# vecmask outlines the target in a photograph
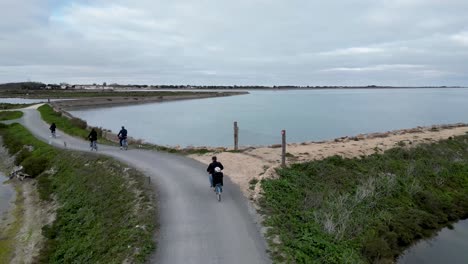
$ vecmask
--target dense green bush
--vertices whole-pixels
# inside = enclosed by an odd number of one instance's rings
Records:
[[[21,164],[25,159],[31,156],[31,152],[28,149],[24,148],[16,154],[14,164],[17,166]]]
[[[23,114],[21,111],[0,111],[0,121],[8,120],[12,120],[20,118],[24,115]]]
[[[349,263],[391,261],[418,239],[430,237],[439,229],[449,225],[454,221],[468,217],[468,134],[433,144],[421,145],[412,149],[398,148],[359,159],[344,159],[337,156],[318,161],[292,165],[288,168],[278,170],[279,179],[261,181],[264,195],[260,203],[263,211],[267,216],[266,224],[272,227],[270,237],[279,236],[282,244],[272,246],[277,249],[274,255],[277,261],[300,263]]]
[[[31,156],[27,158],[20,164],[24,167],[24,172],[34,178],[38,176],[48,168],[49,164],[48,159],[44,157]]]
[[[70,121],[73,126],[83,129],[87,129],[87,122],[81,119],[77,118],[72,118]]]

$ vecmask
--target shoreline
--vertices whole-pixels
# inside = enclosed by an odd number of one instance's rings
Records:
[[[142,97],[130,96],[96,97],[89,97],[74,99],[62,98],[62,100],[53,101],[49,102],[54,108],[66,110],[78,110],[90,108],[98,108],[120,106],[124,106],[141,104],[165,102],[188,100],[201,99],[242,95],[248,94],[248,92],[213,92],[209,93],[199,94],[195,93],[187,95],[176,95],[172,96],[170,95]]]
[[[444,139],[468,133],[468,124],[464,123],[459,123],[448,125],[437,125],[389,131],[381,133],[360,134],[355,136],[347,136],[325,141],[296,143],[291,143],[287,144],[286,165],[294,163],[301,163],[309,161],[320,160],[337,155],[343,158],[357,158],[383,152],[389,149],[397,147],[405,147],[409,148],[425,143],[432,143]],[[226,163],[224,172],[234,183],[240,186],[245,196],[251,199],[255,200],[259,198],[260,188],[260,184],[256,184],[263,178],[277,178],[275,170],[281,166],[281,145],[270,145],[259,147],[244,147],[239,149],[239,151],[233,151],[233,148],[202,148],[208,150],[205,154],[191,154],[189,157],[207,165],[211,160],[211,156],[217,156],[219,161]]]

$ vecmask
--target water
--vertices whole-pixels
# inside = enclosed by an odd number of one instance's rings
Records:
[[[281,129],[286,129],[288,142],[316,141],[357,134],[448,123],[468,122],[468,89],[356,89],[354,90],[305,90],[253,91],[248,95],[162,103],[71,111],[71,113],[88,121],[89,124],[118,131],[121,125],[125,125],[129,131],[128,135],[161,145],[228,146],[233,146],[233,122],[238,120],[240,129],[239,145],[264,145],[281,143]]]
[[[2,215],[7,211],[10,206],[12,199],[13,201],[14,195],[14,191],[12,187],[8,184],[3,183],[7,180],[7,179],[1,171],[0,174],[0,222],[2,219]]]
[[[430,240],[420,242],[405,252],[403,256],[399,258],[398,263],[401,264],[433,264],[446,263],[461,264],[468,263],[468,251],[466,250],[468,247],[468,220],[464,220],[454,225],[454,229],[452,230],[446,228],[440,231],[436,237]]]
[[[18,104],[23,104],[36,103],[47,102],[47,99],[32,99],[14,98],[0,98],[0,103]]]

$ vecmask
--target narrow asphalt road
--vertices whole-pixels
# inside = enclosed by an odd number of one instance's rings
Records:
[[[151,257],[151,263],[174,264],[185,263],[204,264],[211,263],[236,264],[243,263],[250,264],[271,262],[266,251],[266,243],[262,236],[253,210],[237,186],[232,183],[229,179],[225,179],[225,184],[222,203],[217,201],[214,193],[210,190],[205,165],[191,159],[182,156],[152,151],[133,149],[122,151],[115,147],[99,145],[99,153],[116,158],[138,169],[151,178],[151,182],[158,194],[160,221],[160,232],[157,237],[158,244],[156,253]],[[41,118],[39,112],[33,108],[23,110],[24,115],[19,122],[27,128],[38,138],[56,147],[64,148],[66,143],[66,148],[81,151],[90,151],[88,142],[64,134],[58,129],[56,138],[51,138],[48,126]],[[222,161],[225,166],[229,166],[229,161]]]

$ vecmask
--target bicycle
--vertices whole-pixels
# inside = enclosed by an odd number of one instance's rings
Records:
[[[126,138],[125,138],[123,139],[122,140],[122,144],[121,149],[128,150],[128,143]]]
[[[51,131],[51,136],[52,138],[56,138],[56,132],[55,131]]]
[[[90,145],[91,149],[91,151],[97,151],[97,141],[91,141]]]
[[[221,200],[222,186],[219,182],[218,185],[217,183],[215,187],[215,191],[217,198],[218,202],[221,202]]]

